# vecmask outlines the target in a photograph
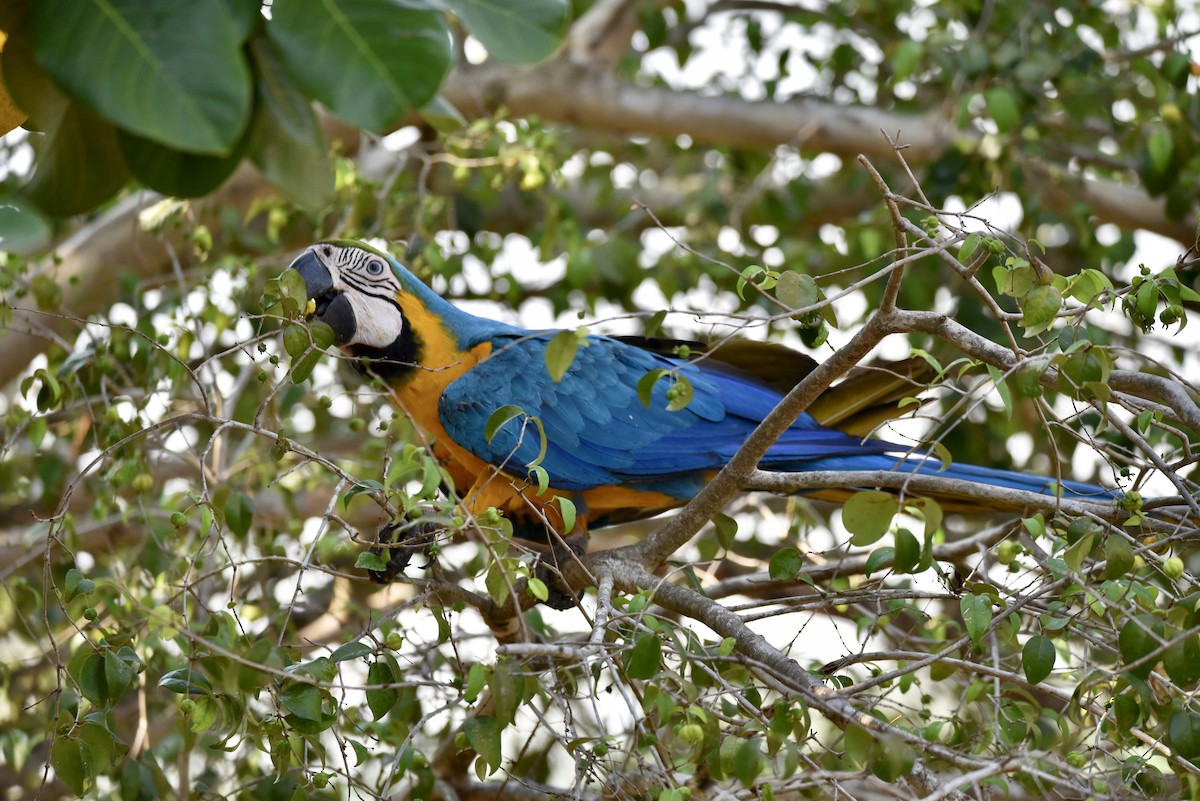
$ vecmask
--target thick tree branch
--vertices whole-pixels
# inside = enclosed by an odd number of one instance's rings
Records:
[[[628,83],[608,74],[559,59],[531,68],[514,67],[489,61],[479,65],[459,65],[442,88],[446,97],[467,116],[487,116],[502,106],[515,116],[533,115],[613,133],[671,137],[686,135],[699,142],[764,150],[792,142],[803,132],[803,149],[808,152],[829,152],[851,158],[861,152],[873,157],[890,157],[894,151],[879,131],[901,131],[907,147],[906,156],[912,163],[934,160],[952,144],[957,131],[938,113],[910,115],[864,107],[846,107],[800,97],[783,102],[752,102],[728,95],[707,96],[691,91]]]
[[[807,97],[782,101],[749,101],[729,95],[711,95],[660,86],[641,86],[620,80],[608,71],[560,57],[534,67],[513,67],[490,60],[478,65],[459,65],[443,86],[443,94],[467,116],[485,116],[502,107],[517,116],[531,115],[615,134],[638,134],[673,138],[684,134],[699,142],[764,150],[790,144],[807,153],[828,152],[848,159],[862,153],[874,158],[891,157],[893,149],[881,132],[897,133],[905,145],[905,159],[914,165],[935,160],[960,140],[976,141],[978,132],[956,128],[941,110],[912,115],[865,107],[841,106]],[[1163,203],[1137,186],[1096,179],[1081,179],[1056,166],[1026,157],[1019,157],[1028,175],[1036,182],[1048,206],[1067,214],[1079,200],[1089,204],[1099,221],[1152,231],[1188,245],[1196,240],[1197,218],[1168,219]]]

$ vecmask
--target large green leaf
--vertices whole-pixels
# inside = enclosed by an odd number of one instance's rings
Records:
[[[68,3],[30,3],[30,20],[37,60],[67,91],[124,129],[170,147],[203,154],[227,154],[236,146],[249,120],[251,101],[250,76],[228,6],[219,0],[78,0]]]
[[[398,124],[403,115],[433,99],[451,65],[452,47],[446,20],[441,13],[412,0],[403,5],[390,0],[276,0],[267,32],[285,67],[300,87],[350,124],[377,131],[386,131]]]
[[[236,169],[246,152],[249,144],[249,131],[228,155],[207,155],[185,152],[162,145],[152,140],[121,131],[118,136],[121,153],[134,176],[151,188],[166,195],[177,197],[198,197],[209,194],[223,183]]]
[[[10,196],[0,196],[0,251],[20,253],[29,253],[37,250],[47,244],[52,232],[49,224],[36,208],[21,198]]]
[[[502,61],[515,64],[531,64],[542,60],[553,54],[562,41],[567,25],[569,6],[564,0],[446,0],[446,5],[463,23],[470,33],[478,39],[493,57]]]
[[[17,33],[8,40],[2,54],[4,79],[15,101],[30,116],[25,127],[36,133],[29,139],[37,151],[34,171],[24,191],[40,209],[53,216],[67,216],[88,211],[114,195],[130,178],[117,142],[117,133],[112,125],[62,93],[46,73],[36,64],[29,36]]]
[[[261,39],[252,43],[251,50],[256,67],[257,89],[260,101],[250,143],[249,156],[266,177],[298,205],[313,210],[323,207],[331,198],[334,190],[334,172],[325,139],[308,100],[294,85],[282,67],[274,50]]]

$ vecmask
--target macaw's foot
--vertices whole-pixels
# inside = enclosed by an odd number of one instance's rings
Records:
[[[368,574],[372,581],[381,584],[391,583],[398,576],[402,574],[416,553],[423,552],[428,556],[430,547],[436,540],[440,532],[444,530],[444,526],[432,521],[402,521],[385,525],[378,533],[377,540],[380,544],[370,549],[370,553],[380,556],[384,560],[386,567],[382,570],[368,570]]]
[[[572,534],[555,545],[547,552],[542,555],[533,574],[546,585],[549,594],[544,604],[558,610],[570,609],[578,605],[578,597],[564,578],[563,574],[587,549],[587,534]]]

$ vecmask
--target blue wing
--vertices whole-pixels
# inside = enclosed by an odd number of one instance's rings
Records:
[[[705,361],[688,363],[606,337],[590,336],[559,383],[552,381],[545,364],[546,345],[555,332],[521,337],[494,338],[492,355],[449,385],[439,399],[439,418],[451,438],[481,459],[521,476],[542,446],[538,430],[517,418],[502,426],[489,443],[485,434],[486,423],[497,409],[513,404],[541,422],[546,438],[546,454],[542,463],[554,487],[577,490],[622,484],[684,498],[692,496],[703,484],[705,475],[723,466],[781,397],[778,391],[753,378]],[[805,414],[776,443],[762,463],[767,469],[799,469],[807,461],[890,451],[897,446],[868,441],[820,426]],[[638,397],[637,384],[650,370],[675,370],[691,382],[695,396],[683,410],[667,411],[666,393],[671,381],[666,377],[656,384],[648,407]]]

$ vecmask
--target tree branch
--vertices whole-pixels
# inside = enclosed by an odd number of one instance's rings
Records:
[[[502,106],[515,116],[533,115],[614,133],[652,135],[672,138],[682,135],[713,144],[767,150],[793,141],[803,129],[803,150],[810,152],[830,152],[850,158],[861,152],[873,157],[892,156],[893,150],[879,131],[902,131],[908,160],[922,163],[936,158],[952,144],[957,133],[939,112],[911,115],[863,107],[846,107],[801,97],[783,102],[752,102],[728,95],[713,96],[659,86],[641,86],[619,80],[610,74],[574,64],[559,58],[532,68],[512,67],[489,60],[480,65],[459,65],[443,85],[443,94],[465,115],[486,117]]]

